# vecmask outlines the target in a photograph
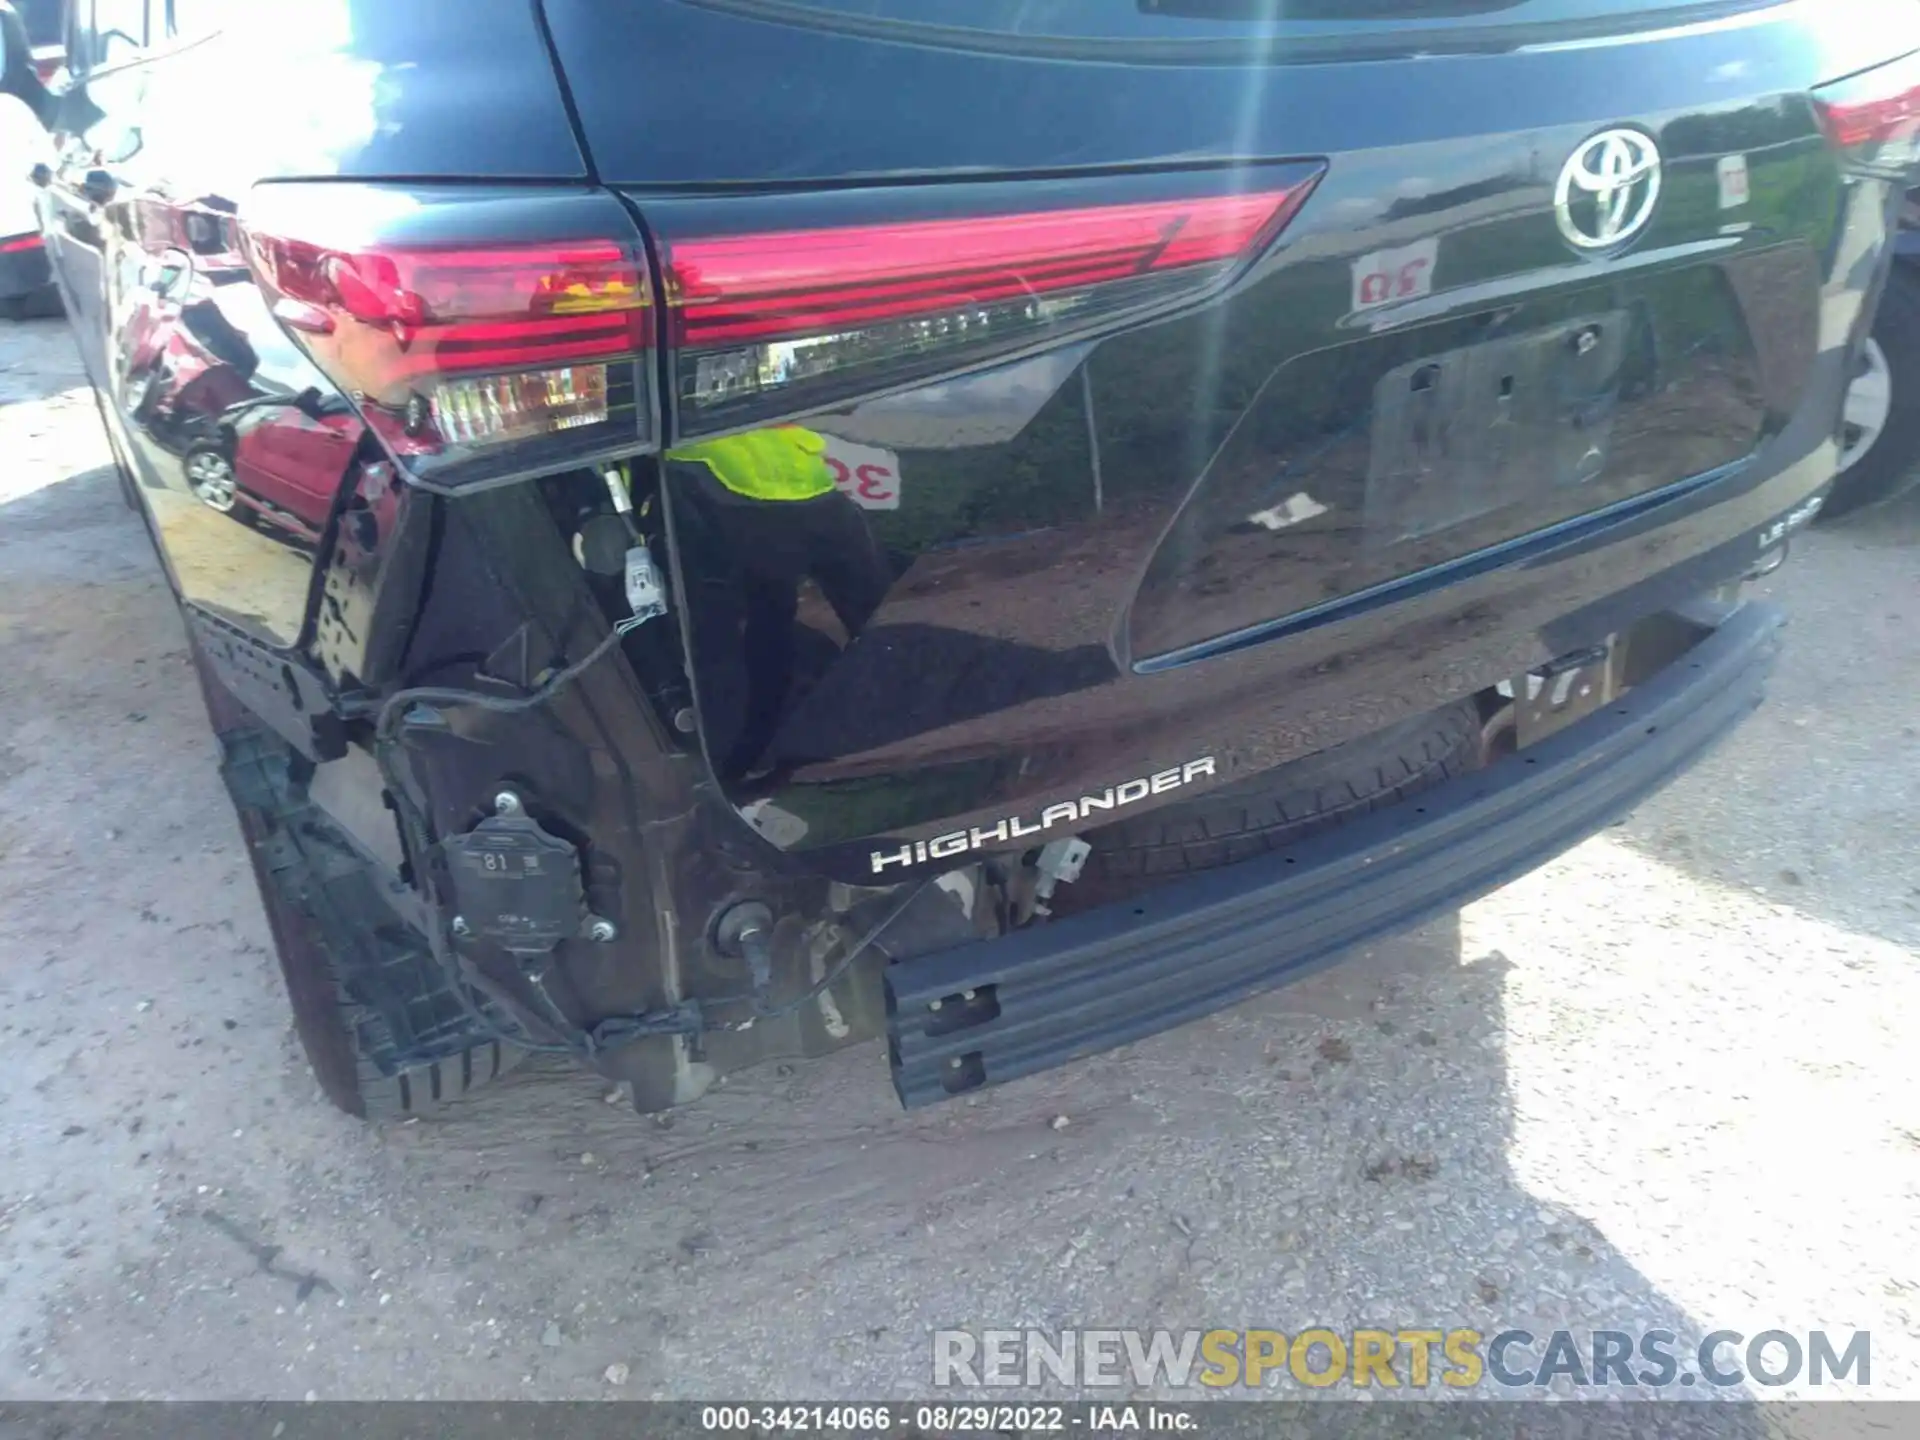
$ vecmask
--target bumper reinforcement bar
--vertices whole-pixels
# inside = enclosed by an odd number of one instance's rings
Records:
[[[1770,608],[1749,603],[1693,648],[1619,701],[1522,752],[1288,849],[1174,882],[1135,898],[1003,937],[896,961],[885,972],[890,1062],[900,1100],[911,1108],[1044,1070],[1199,1018],[1308,974],[1360,945],[1460,907],[1537,867],[1611,823],[1695,762],[1760,703],[1778,646],[1781,617]]]

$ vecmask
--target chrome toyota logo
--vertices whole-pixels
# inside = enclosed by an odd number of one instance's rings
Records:
[[[1561,172],[1555,197],[1556,217],[1561,234],[1571,245],[1583,251],[1599,251],[1621,246],[1644,230],[1652,218],[1662,187],[1662,160],[1657,146],[1650,136],[1636,130],[1616,129],[1592,137],[1575,152]]]

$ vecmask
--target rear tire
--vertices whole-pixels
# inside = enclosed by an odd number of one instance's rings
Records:
[[[1920,272],[1900,262],[1890,278],[1861,372],[1849,396],[1849,449],[1843,452],[1843,465],[1821,514],[1823,519],[1837,519],[1896,497],[1920,479]]]
[[[1147,881],[1233,864],[1291,844],[1478,767],[1481,751],[1481,719],[1475,702],[1468,700],[1235,783],[1192,802],[1174,805],[1087,833],[1093,848],[1075,898],[1106,898]]]
[[[363,863],[329,819],[306,799],[298,762],[284,742],[264,731],[201,661],[196,646],[195,661],[212,720],[226,753],[223,769],[249,851],[291,1007],[295,1030],[324,1094],[349,1115],[376,1121],[403,1119],[439,1108],[519,1066],[528,1052],[479,1030],[445,980],[421,936],[394,916],[370,863]]]
[[[57,288],[51,285],[26,295],[8,297],[0,301],[0,318],[15,322],[34,319],[56,318],[64,315],[64,308]]]

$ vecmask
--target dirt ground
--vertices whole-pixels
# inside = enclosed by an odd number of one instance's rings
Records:
[[[0,332],[0,1277],[0,1397],[590,1397],[610,1394],[685,1397],[909,1396],[928,1391],[932,1329],[945,1326],[1390,1326],[1871,1331],[1871,1394],[1920,1398],[1920,552],[1920,501],[1808,538],[1766,589],[1795,619],[1772,702],[1725,750],[1620,827],[1456,918],[1364,953],[1318,979],[1127,1050],[931,1112],[899,1113],[877,1047],[739,1078],[669,1123],[638,1119],[582,1074],[536,1066],[433,1121],[369,1129],[328,1109],[303,1065],[172,607],[138,521],[123,507],[77,361],[59,323]]]

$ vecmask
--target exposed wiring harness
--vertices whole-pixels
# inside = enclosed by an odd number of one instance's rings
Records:
[[[745,1031],[762,1022],[784,1018],[817,999],[836,983],[932,882],[917,885],[839,958],[821,979],[799,996],[776,1006],[767,1006],[763,990],[687,1001],[655,1012],[607,1017],[589,1030],[566,1031],[558,1025],[540,1024],[552,1038],[545,1040],[507,1031],[475,997],[475,991],[514,1011],[514,1021],[525,1023],[524,1011],[478,973],[463,967],[438,906],[428,902],[432,917],[428,938],[432,954],[471,1022],[487,1037],[536,1053],[561,1053],[587,1057],[646,1038],[667,1035],[697,1036],[711,1031]],[[580,660],[555,671],[525,696],[507,698],[455,687],[421,686],[396,691],[379,706],[374,723],[373,754],[394,805],[420,887],[429,889],[426,867],[433,844],[429,822],[407,786],[400,761],[408,715],[414,706],[469,706],[497,714],[524,714],[546,704],[617,646],[623,637],[611,631]],[[751,1004],[754,1013],[741,1020],[717,1020],[705,1014],[709,1006]]]
[[[684,1002],[671,1010],[633,1017],[616,1016],[600,1022],[588,1036],[593,1048],[612,1048],[629,1040],[662,1033],[743,1032],[764,1021],[778,1020],[796,1012],[829,990],[876,941],[913,904],[932,881],[924,881],[912,889],[835,962],[820,979],[799,996],[775,1006],[768,1006],[760,990]],[[754,1013],[742,1020],[713,1020],[704,1014],[707,1006],[752,1004]]]
[[[498,714],[522,714],[546,704],[618,645],[621,636],[611,631],[579,661],[555,671],[527,695],[509,698],[457,687],[421,686],[396,691],[381,704],[374,723],[373,754],[394,805],[422,893],[429,891],[428,858],[433,846],[430,826],[408,787],[399,759],[408,712],[417,705],[466,705]],[[427,937],[432,955],[470,1020],[487,1037],[536,1053],[590,1054],[593,1048],[591,1039],[567,1037],[556,1028],[548,1027],[559,1039],[545,1041],[507,1031],[474,997],[473,990],[485,987],[482,980],[470,980],[450,942],[446,922],[429,896],[430,923]],[[508,1003],[504,996],[491,995],[497,1003]]]

